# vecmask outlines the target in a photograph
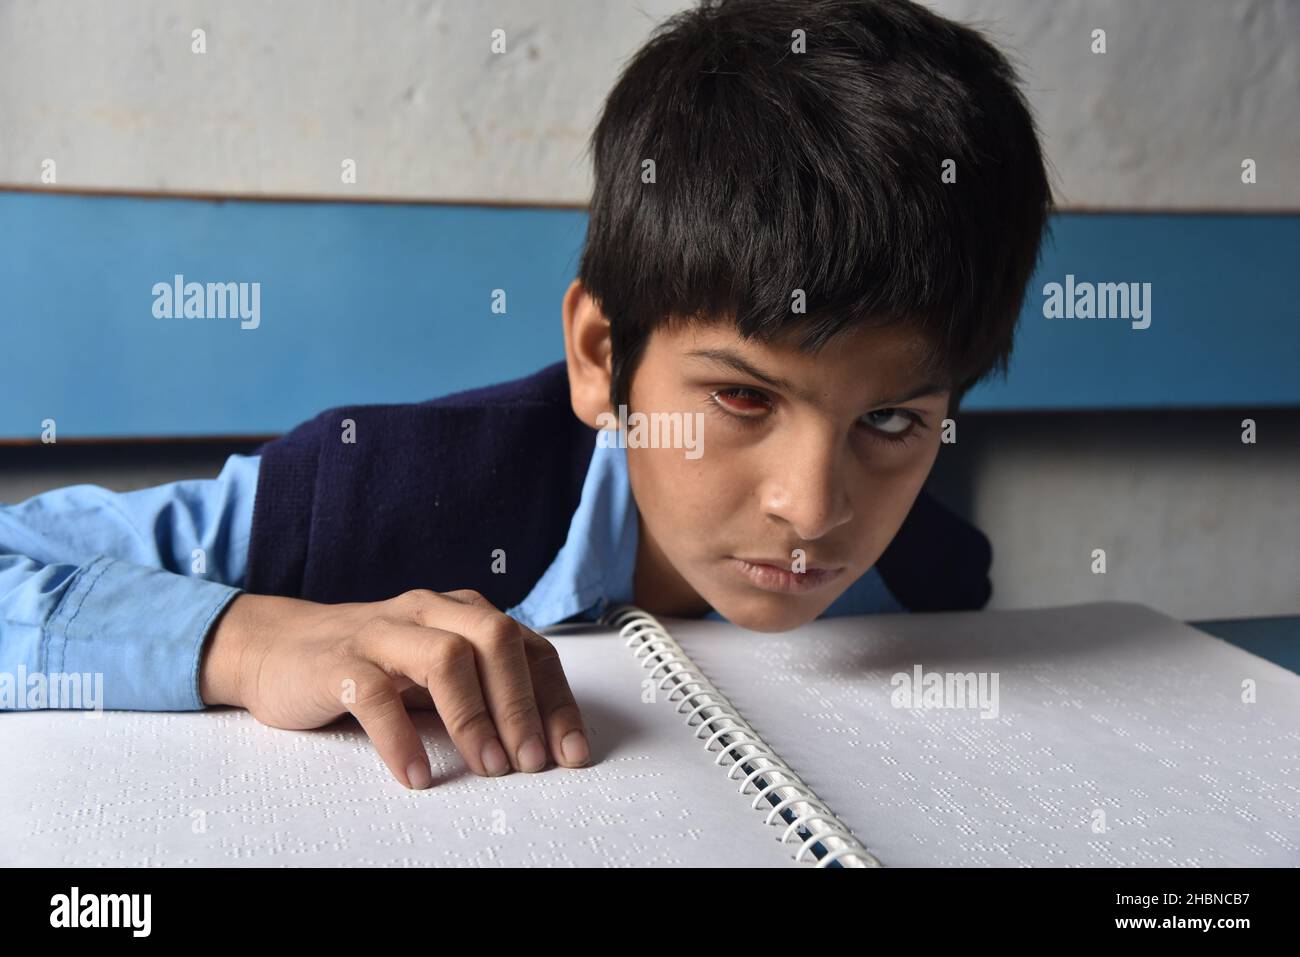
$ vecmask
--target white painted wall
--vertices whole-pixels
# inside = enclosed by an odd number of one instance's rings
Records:
[[[992,608],[1041,607],[1078,602],[1114,600],[1143,602],[1184,620],[1300,614],[1300,410],[1260,409],[1248,413],[1257,423],[1256,445],[1241,443],[1242,410],[1204,410],[1172,412],[966,414],[959,422],[957,444],[942,448],[929,485],[940,497],[972,519],[992,540],[994,555]],[[1093,549],[1105,550],[1106,573],[1093,572]]]
[[[0,184],[39,185],[42,160],[56,160],[59,186],[243,194],[338,195],[586,203],[591,174],[582,151],[601,104],[622,63],[664,16],[687,5],[681,0],[442,0],[128,0],[88,3],[71,0],[0,0]],[[1019,59],[1066,207],[1300,209],[1300,3],[1295,0],[934,0],[937,10],[965,21],[976,21]],[[1240,184],[1240,162],[1248,156],[1258,163],[1258,184]],[[354,187],[340,183],[340,162],[355,158],[360,178]],[[506,30],[508,55],[489,52],[490,32]],[[1107,30],[1107,54],[1089,52],[1093,28]],[[191,53],[191,30],[207,31],[207,53]]]

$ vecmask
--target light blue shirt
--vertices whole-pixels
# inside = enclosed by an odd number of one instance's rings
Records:
[[[107,709],[164,711],[202,709],[197,676],[204,642],[219,613],[243,589],[260,458],[233,454],[215,479],[181,481],[121,494],[87,483],[53,490],[12,505],[0,504],[0,709],[54,706],[29,697],[30,675],[44,675],[50,687],[63,675],[102,676],[102,700],[80,704]],[[564,546],[524,600],[506,612],[537,631],[576,616],[593,620],[609,607],[632,600],[638,534],[637,515],[628,480],[625,449],[596,446]],[[824,616],[905,611],[872,568],[828,608]]]
[[[33,675],[44,675],[49,685],[69,675],[102,675],[102,699],[91,706],[129,710],[194,710],[204,707],[198,692],[198,669],[204,639],[220,611],[238,594],[244,578],[256,485],[258,457],[231,455],[216,479],[180,481],[120,494],[89,483],[56,489],[15,504],[0,504],[0,708],[41,707],[22,693]]]

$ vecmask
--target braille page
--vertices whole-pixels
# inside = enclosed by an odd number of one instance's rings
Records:
[[[1300,676],[1139,604],[1098,603],[1037,610],[821,619],[793,632],[758,634],[717,623],[662,620],[668,631],[762,736],[886,866],[1129,866],[1300,865]],[[897,673],[924,690],[931,673],[985,675],[983,697],[974,683],[963,708],[932,705],[960,703],[954,678],[948,697],[912,698]]]
[[[0,864],[72,866],[194,865],[701,866],[792,866],[790,853],[751,810],[663,695],[643,704],[640,684],[646,674],[614,632],[553,636],[589,731],[594,763],[583,769],[556,768],[489,779],[471,774],[433,713],[416,717],[432,759],[434,787],[410,792],[394,781],[359,728],[351,721],[308,733],[271,729],[237,710],[160,714],[121,712],[11,712],[0,714]]]

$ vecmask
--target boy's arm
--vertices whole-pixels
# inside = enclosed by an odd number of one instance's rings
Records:
[[[103,699],[88,706],[132,710],[194,710],[204,707],[198,691],[198,670],[204,639],[215,618],[239,592],[244,578],[258,467],[257,456],[230,456],[217,479],[183,481],[120,494],[94,485],[77,485],[50,491],[13,505],[0,505],[0,674],[8,674],[17,700],[0,700],[0,708],[47,706],[16,683],[19,674],[102,676]]]
[[[433,782],[426,750],[404,707],[410,692],[436,706],[457,748],[478,775],[541,770],[550,754],[558,764],[578,768],[590,758],[581,718],[553,645],[471,592],[407,592],[382,602],[329,605],[242,592],[259,462],[254,457],[232,456],[216,480],[186,481],[122,494],[87,484],[56,490],[15,505],[0,505],[0,708],[49,706],[24,700],[18,674],[66,675],[102,677],[103,701],[81,701],[82,706],[132,710],[198,710],[211,703],[243,707],[264,723],[283,728],[315,728],[351,711],[399,782],[419,789]],[[5,701],[5,673],[19,698]]]

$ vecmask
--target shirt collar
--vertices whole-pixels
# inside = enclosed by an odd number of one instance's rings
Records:
[[[595,620],[610,606],[631,602],[638,540],[637,513],[627,474],[626,450],[609,446],[596,442],[577,507],[572,518],[566,540],[549,567],[522,602],[505,612],[536,631],[579,615]]]

